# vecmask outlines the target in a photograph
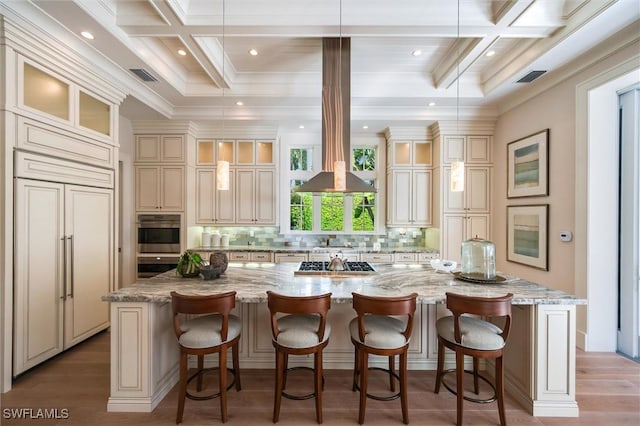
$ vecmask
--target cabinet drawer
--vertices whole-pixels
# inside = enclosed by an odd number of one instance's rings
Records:
[[[382,254],[363,253],[360,255],[361,261],[364,261],[372,263],[393,263],[393,254]]]
[[[249,261],[250,259],[250,253],[248,252],[229,252],[228,255],[230,261]]]
[[[299,262],[307,260],[307,253],[277,253],[273,256],[276,263],[291,262]]]
[[[418,253],[418,262],[421,263],[430,263],[430,260],[439,258],[439,254],[434,252],[435,253]]]
[[[417,262],[417,258],[416,253],[395,253],[394,256],[394,262],[397,263],[415,263]]]
[[[260,262],[272,262],[271,256],[271,252],[252,252],[254,253],[250,253],[250,259],[251,261]]]

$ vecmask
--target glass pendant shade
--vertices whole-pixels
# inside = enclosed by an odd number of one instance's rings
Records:
[[[333,170],[334,174],[334,189],[337,191],[342,191],[346,190],[346,170],[345,161],[335,161]]]
[[[220,160],[217,165],[216,176],[216,190],[229,190],[229,172],[230,174],[229,165],[229,161]]]
[[[451,163],[451,179],[450,192],[460,192],[464,191],[464,162],[460,161],[456,161]]]

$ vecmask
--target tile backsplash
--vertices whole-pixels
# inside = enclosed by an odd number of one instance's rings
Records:
[[[191,229],[191,234],[198,237],[203,232],[218,233],[222,235],[229,235],[229,246],[245,246],[249,245],[262,246],[284,246],[315,247],[326,246],[329,239],[332,246],[353,247],[371,247],[375,242],[379,242],[382,248],[423,247],[429,240],[427,228],[386,228],[385,234],[368,235],[346,234],[307,234],[303,235],[281,234],[278,227],[235,227],[193,227],[198,229]],[[200,245],[200,238],[197,238],[197,245]]]

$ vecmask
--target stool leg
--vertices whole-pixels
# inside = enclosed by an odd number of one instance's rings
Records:
[[[363,424],[365,415],[367,393],[368,377],[368,354],[365,350],[360,350],[360,363],[359,361],[360,369],[360,393],[359,416],[358,424]]]
[[[391,393],[396,391],[395,386],[395,379],[393,375],[393,374],[395,370],[395,357],[396,356],[393,355],[389,356],[389,367],[388,365],[389,373],[390,389]]]
[[[501,426],[506,426],[505,410],[504,405],[504,396],[503,373],[503,357],[501,356],[496,359],[496,390],[500,421]]]
[[[400,373],[400,387],[401,403],[403,422],[405,424],[409,424],[408,407],[407,377],[407,347],[404,352],[400,354],[400,367],[399,365]]]
[[[188,362],[187,354],[181,351],[180,360],[180,376],[178,402],[177,414],[176,419],[176,425],[182,422],[183,415],[185,403],[187,378],[187,360]]]
[[[464,385],[464,355],[461,351],[456,351],[456,380],[457,388],[457,425],[460,426],[462,425],[463,413],[463,407]]]
[[[283,353],[283,362],[284,366],[283,369],[283,381],[282,388],[283,390],[286,389],[287,378],[288,374],[288,355],[287,353]]]
[[[474,390],[475,394],[478,394],[479,392],[478,371],[479,370],[478,366],[479,362],[477,357],[473,357],[473,372],[474,386]]]
[[[276,349],[276,370],[275,391],[274,406],[273,419],[273,423],[277,423],[279,418],[280,407],[282,395],[284,370],[283,371],[284,363],[284,354],[280,350]]]
[[[314,379],[315,397],[316,415],[317,423],[319,424],[323,423],[322,406],[322,377],[323,373],[322,358],[322,350],[318,350],[314,355]]]
[[[436,380],[434,394],[438,394],[439,392],[444,363],[444,346],[439,338],[438,340],[438,358],[437,363]]]
[[[227,361],[227,349],[228,348],[224,347],[219,353],[219,379],[220,399],[221,419],[224,424],[227,420],[227,371],[226,367]]]
[[[356,390],[356,383],[357,383],[360,366],[359,365],[359,358],[358,345],[354,345],[354,368],[353,372],[352,391],[355,392]]]
[[[232,347],[233,369],[234,370],[235,386],[237,391],[241,391],[241,384],[239,364],[239,341],[238,339]]]
[[[197,380],[197,390],[198,392],[202,391],[203,370],[204,364],[204,355],[198,355],[197,358],[197,375],[198,373]]]

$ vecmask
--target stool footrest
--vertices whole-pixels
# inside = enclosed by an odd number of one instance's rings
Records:
[[[401,396],[400,392],[387,396],[380,396],[370,393],[366,393],[367,397],[375,400],[384,401],[389,401],[397,399]],[[398,374],[387,369],[379,367],[369,367],[368,370],[377,370],[382,371],[394,377],[399,383],[400,379]],[[356,380],[355,384],[355,388],[359,393],[360,387],[357,380]]]
[[[186,397],[192,400],[207,400],[216,398],[222,395],[220,391],[212,394],[200,396],[191,394],[187,389],[186,393]],[[187,386],[191,381],[199,376],[211,371],[220,369],[217,367],[212,367],[208,368],[204,368],[192,374],[187,380]],[[228,385],[226,389],[227,391],[231,389],[235,384],[236,380],[235,371],[229,367],[225,369],[232,374],[233,378]]]
[[[316,395],[315,391],[308,394],[300,395],[295,395],[288,393],[283,390],[281,393],[283,397],[293,400],[304,400],[314,398]],[[295,367],[291,367],[286,369],[285,373],[286,375],[289,371],[298,370],[307,370],[314,371],[314,369],[310,367],[302,366]],[[324,389],[324,374],[322,377],[322,386]]]
[[[496,391],[494,384],[486,378],[480,374],[478,374],[478,378],[482,380],[490,386],[493,391],[493,396],[485,399],[474,398],[463,394],[463,399],[472,402],[484,404],[493,402],[497,400]],[[449,369],[442,372],[441,378],[441,384],[449,391],[453,394],[457,396],[457,391],[449,386],[442,378],[447,374],[454,372],[456,372],[456,369]],[[469,374],[473,376],[475,372],[468,370],[464,370],[464,373]]]

